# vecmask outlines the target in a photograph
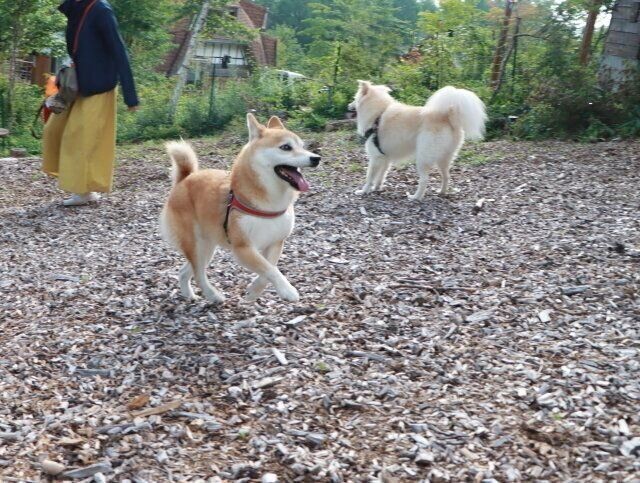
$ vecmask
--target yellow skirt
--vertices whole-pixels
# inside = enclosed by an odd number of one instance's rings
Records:
[[[90,192],[110,192],[112,187],[116,134],[116,89],[108,92],[88,97],[79,97],[70,108],[59,114],[52,114],[44,128],[43,137],[43,171],[58,178],[60,188],[71,193],[82,194]]]

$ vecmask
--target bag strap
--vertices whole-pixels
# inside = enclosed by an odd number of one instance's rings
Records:
[[[99,0],[93,0],[85,9],[82,16],[80,21],[74,38],[74,42],[73,46],[72,55],[75,55],[76,51],[77,51],[79,39],[79,35],[81,31],[85,21],[87,15],[91,9],[97,2]]]
[[[41,136],[38,136],[35,131],[35,127],[46,104],[46,100],[45,99],[40,106],[39,110],[38,110],[30,128],[31,135],[36,139],[41,139]]]

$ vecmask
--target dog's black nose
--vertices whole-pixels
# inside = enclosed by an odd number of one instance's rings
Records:
[[[310,159],[311,162],[313,167],[315,167],[319,165],[321,158],[320,156],[311,156]]]

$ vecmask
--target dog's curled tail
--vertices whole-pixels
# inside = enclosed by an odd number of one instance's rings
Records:
[[[484,135],[485,127],[487,116],[484,104],[477,95],[468,90],[460,89],[450,86],[446,86],[434,93],[428,100],[425,107],[426,111],[438,113],[449,116],[451,123],[456,127],[460,128],[464,131],[466,139],[482,139]]]
[[[198,161],[197,156],[190,144],[184,141],[174,141],[166,143],[166,150],[173,163],[172,176],[173,184],[176,185],[192,173],[198,171]]]

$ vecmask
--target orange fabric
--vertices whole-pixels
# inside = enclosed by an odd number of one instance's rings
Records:
[[[47,79],[45,83],[45,98],[47,98],[58,93],[59,90],[56,84],[56,76],[50,75]],[[52,113],[46,106],[43,109],[43,119],[46,124],[49,118]]]
[[[58,89],[56,85],[56,76],[52,75],[50,76],[49,76],[45,84],[45,93],[46,97],[48,97],[54,95],[58,93]]]

